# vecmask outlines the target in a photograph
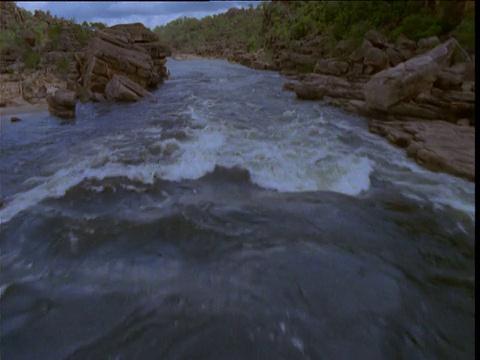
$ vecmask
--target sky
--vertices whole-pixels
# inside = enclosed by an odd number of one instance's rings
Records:
[[[91,22],[102,22],[109,26],[122,23],[142,22],[146,26],[152,29],[156,26],[164,25],[167,23],[180,17],[192,17],[201,18],[205,16],[224,12],[233,7],[248,7],[249,4],[257,5],[261,1],[203,1],[181,2],[164,2],[160,1],[152,2],[130,1],[97,1],[90,2],[58,1],[17,1],[17,6],[21,7],[32,12],[37,9],[44,11],[49,10],[52,16],[63,17],[67,19],[75,18],[76,22],[80,23],[84,21]]]

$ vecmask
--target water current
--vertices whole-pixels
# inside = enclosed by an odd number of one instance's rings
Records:
[[[158,102],[143,101],[135,104],[79,104],[75,121],[61,121],[44,112],[21,115],[23,121],[12,124],[5,115],[1,120],[1,260],[0,264],[1,359],[456,359],[474,359],[475,225],[475,184],[451,176],[424,170],[383,139],[368,132],[368,120],[318,102],[298,101],[293,93],[281,91],[285,79],[275,72],[257,71],[219,60],[168,61],[171,77],[153,93]]]

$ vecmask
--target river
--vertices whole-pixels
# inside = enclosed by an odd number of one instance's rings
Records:
[[[452,176],[423,169],[382,138],[368,132],[368,120],[318,102],[299,101],[292,92],[281,91],[285,79],[278,73],[254,70],[220,60],[168,61],[171,77],[153,93],[158,102],[143,101],[135,104],[79,104],[75,121],[62,121],[44,112],[22,115],[22,121],[12,124],[6,116],[1,119],[1,201],[1,359],[23,359],[474,359],[475,344],[475,184]]]

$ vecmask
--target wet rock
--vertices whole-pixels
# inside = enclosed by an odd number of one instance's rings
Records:
[[[316,84],[308,83],[298,83],[300,84],[295,84],[294,89],[295,95],[296,93],[297,98],[305,100],[322,100],[326,93],[326,89],[324,86],[320,86]]]
[[[68,90],[58,90],[54,93],[48,94],[46,98],[49,110],[52,115],[57,116],[61,118],[74,118],[75,114],[76,104],[77,100],[75,92]]]
[[[11,117],[10,120],[12,122],[18,122],[22,120],[18,117]]]

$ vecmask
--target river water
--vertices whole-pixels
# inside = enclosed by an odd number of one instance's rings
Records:
[[[320,102],[298,101],[293,93],[282,91],[283,77],[274,72],[257,71],[219,60],[168,61],[171,77],[154,93],[157,103],[146,101],[134,104],[78,104],[76,120],[64,122],[45,113],[25,114],[17,124],[1,118],[1,359],[19,359],[474,359],[475,228],[475,184],[448,175],[424,170],[383,139],[368,132],[368,119],[350,115]]]

